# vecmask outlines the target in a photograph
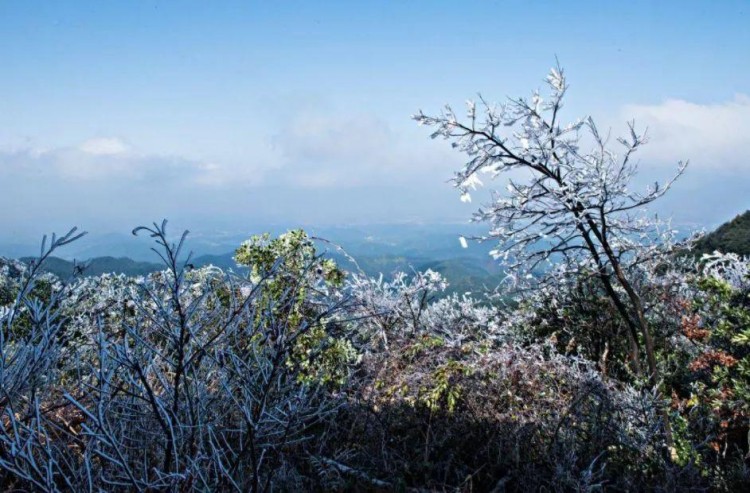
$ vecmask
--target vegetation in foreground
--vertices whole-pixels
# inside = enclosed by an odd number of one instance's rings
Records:
[[[478,174],[521,170],[524,179],[509,180],[508,193],[479,210],[477,218],[490,223],[488,237],[499,242],[494,254],[504,265],[516,297],[477,299],[455,294],[436,299],[448,286],[442,275],[430,270],[385,278],[346,272],[320,253],[304,231],[252,238],[238,248],[234,259],[248,269],[240,275],[213,267],[195,268],[185,250],[186,233],[176,244],[167,239],[166,222],[133,231],[154,240],[163,269],[145,276],[106,275],[62,280],[41,270],[45,260],[78,237],[74,231],[43,246],[39,259],[29,264],[2,260],[0,279],[0,487],[18,491],[462,491],[573,490],[742,491],[750,487],[750,261],[735,254],[712,253],[698,260],[676,253],[691,245],[675,243],[672,228],[638,213],[668,190],[671,183],[636,194],[627,187],[636,170],[632,156],[645,140],[633,128],[618,158],[589,118],[561,127],[558,115],[567,86],[560,68],[549,76],[551,97],[513,100],[503,107],[485,104],[481,113],[472,102],[463,123],[449,108],[440,117],[416,116],[470,157],[455,181],[467,201]],[[584,131],[595,146],[589,153],[581,150]]]

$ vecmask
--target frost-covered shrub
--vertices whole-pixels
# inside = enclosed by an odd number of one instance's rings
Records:
[[[34,488],[47,491],[139,490],[200,491],[264,489],[301,484],[299,469],[312,427],[318,426],[339,404],[318,371],[319,355],[327,350],[327,329],[341,310],[341,297],[326,298],[311,291],[301,298],[296,279],[270,297],[264,283],[277,272],[273,267],[260,279],[246,279],[211,268],[192,270],[189,257],[180,257],[185,236],[177,245],[167,241],[164,225],[138,229],[153,237],[160,247],[165,271],[132,280],[121,276],[102,276],[53,289],[46,300],[31,296],[40,272],[29,268],[18,283],[16,300],[3,308],[0,338],[0,376],[3,395],[0,399],[0,484],[5,488]],[[345,373],[350,357],[325,361],[329,369]],[[22,313],[30,320],[26,331],[15,330]],[[73,238],[68,235],[53,245],[47,254]],[[303,349],[298,342],[311,335]]]
[[[352,317],[358,319],[358,331],[367,343],[379,341],[371,350],[388,349],[389,339],[394,338],[398,339],[417,336],[427,333],[438,333],[451,338],[465,337],[467,331],[491,330],[496,326],[490,309],[483,309],[471,298],[454,295],[433,303],[436,297],[447,289],[448,284],[443,275],[431,270],[416,272],[410,275],[404,272],[396,272],[389,281],[381,275],[375,278],[354,274],[347,284],[347,291],[352,300]]]
[[[717,483],[727,488],[750,485],[749,453],[750,435],[750,260],[733,254],[717,254],[704,256],[702,269],[693,281],[689,302],[685,302],[681,327],[682,337],[690,343],[673,348],[673,357],[682,363],[673,378],[673,405],[681,417],[685,436],[692,438],[691,446],[684,445],[680,459],[699,461],[702,468],[717,479]]]
[[[558,354],[549,346],[494,345],[476,341],[453,346],[438,336],[424,334],[398,345],[394,341],[389,352],[365,356],[359,398],[340,411],[325,446],[320,450],[322,470],[337,477],[342,485],[379,486],[389,489],[416,487],[443,491],[458,490],[489,491],[501,486],[511,490],[589,490],[605,484],[623,489],[636,478],[664,479],[671,474],[664,463],[660,427],[653,395],[602,380],[592,363]]]
[[[551,287],[542,286],[537,289],[525,292],[518,298],[517,308],[508,312],[504,320],[505,330],[526,343],[544,342],[553,344],[560,353],[580,356],[595,363],[602,374],[624,381],[634,382],[643,380],[637,361],[633,360],[633,347],[628,335],[628,326],[596,277],[582,276],[577,279]],[[661,374],[668,378],[673,362],[668,361],[674,345],[684,345],[686,341],[680,330],[685,300],[690,298],[694,290],[691,286],[698,272],[696,264],[687,258],[675,257],[647,263],[632,269],[630,275],[633,285],[643,300],[644,314],[653,332],[658,366]]]
[[[256,324],[263,326],[267,320],[286,319],[287,337],[294,338],[289,364],[300,368],[300,381],[321,382],[335,386],[343,386],[347,377],[347,365],[357,359],[356,351],[348,339],[341,337],[345,327],[339,317],[324,316],[332,303],[343,300],[342,287],[345,275],[333,260],[325,258],[318,253],[312,240],[303,230],[292,230],[273,239],[267,234],[255,236],[245,242],[236,250],[235,257],[236,263],[250,268],[249,283],[246,289],[252,288],[256,291],[257,303],[268,309],[258,310],[256,314]],[[321,319],[314,327],[307,327],[306,322],[315,319]],[[283,299],[291,299],[293,303],[278,303]],[[270,327],[263,327],[267,333]]]
[[[240,491],[364,489],[386,490],[561,490],[627,489],[634,484],[662,491],[693,489],[733,490],[747,486],[746,447],[748,408],[748,261],[737,257],[714,256],[697,265],[666,257],[635,266],[630,274],[655,337],[655,352],[663,378],[658,391],[630,368],[624,326],[599,285],[587,278],[530,291],[519,303],[502,307],[456,294],[436,299],[447,287],[444,277],[432,271],[375,278],[346,274],[316,252],[312,241],[300,230],[278,238],[258,237],[240,247],[237,259],[249,267],[249,276],[237,275],[212,267],[194,269],[179,244],[168,243],[163,224],[144,230],[159,244],[165,270],[137,278],[113,275],[62,281],[41,273],[40,264],[0,263],[0,448],[0,487],[50,491]],[[673,428],[674,448],[665,447],[663,414],[667,396],[672,396],[668,417]],[[42,253],[43,258],[76,237],[71,232]]]
[[[599,370],[603,375],[617,377],[626,380],[632,376],[632,369],[628,367],[629,351],[627,332],[628,328],[624,323],[597,280],[583,277],[578,282],[559,286],[555,289],[540,289],[526,294],[519,302],[518,308],[508,315],[505,319],[506,330],[514,335],[516,339],[531,344],[542,342],[553,345],[561,354],[575,355],[596,363]]]
[[[40,266],[56,249],[80,237],[74,229],[60,238],[52,236],[49,247],[44,239],[39,260],[26,267],[4,261],[2,286],[10,287],[11,301],[0,310],[0,473],[0,484],[5,490],[18,486],[52,492],[59,488],[75,489],[78,481],[70,475],[63,458],[73,444],[65,432],[65,411],[57,406],[62,394],[60,383],[65,377],[61,369],[65,322],[61,314],[60,301],[63,291],[50,277],[41,274]],[[50,416],[54,416],[56,426],[48,427]]]
[[[509,336],[503,329],[501,322],[501,314],[498,308],[483,303],[476,299],[466,295],[460,296],[454,293],[450,296],[439,299],[430,304],[424,314],[423,325],[427,333],[442,337],[451,344],[458,345],[470,341],[499,342],[509,340]]]
[[[0,306],[9,306],[15,299],[19,286],[19,281],[22,274],[26,269],[26,266],[20,262],[9,259],[0,258]]]

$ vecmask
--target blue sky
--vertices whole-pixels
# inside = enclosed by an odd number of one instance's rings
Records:
[[[750,206],[750,28],[750,2],[537,2],[533,1],[457,2],[421,1],[375,2],[65,2],[7,1],[0,3],[0,196],[0,224],[8,234],[28,235],[77,223],[91,229],[120,230],[165,216],[204,228],[235,228],[272,222],[299,224],[390,222],[453,222],[468,219],[472,210],[446,182],[463,161],[442,142],[434,142],[408,118],[419,109],[435,112],[447,101],[456,105],[480,92],[491,99],[523,95],[538,87],[557,55],[572,84],[565,116],[572,120],[587,113],[619,132],[630,117],[649,125],[652,148],[642,155],[644,178],[662,178],[678,159],[691,159],[692,169],[661,208],[677,220],[710,226]]]

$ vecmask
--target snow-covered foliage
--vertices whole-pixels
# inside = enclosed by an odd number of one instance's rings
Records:
[[[3,283],[17,292],[15,299],[4,307],[0,347],[0,373],[2,425],[0,429],[0,466],[4,488],[31,487],[46,491],[143,490],[259,490],[273,483],[283,448],[307,440],[306,430],[336,408],[325,378],[310,378],[349,362],[326,353],[327,337],[307,339],[303,348],[298,343],[342,310],[338,300],[306,310],[302,321],[278,315],[297,312],[292,307],[308,303],[295,295],[293,284],[275,298],[261,297],[265,279],[246,279],[226,274],[215,268],[191,269],[188,258],[181,258],[183,238],[177,246],[166,241],[165,224],[144,230],[158,242],[165,270],[141,279],[109,275],[54,286],[40,293],[38,268],[46,256],[71,238],[63,237],[31,268],[13,265],[4,269]],[[328,356],[323,367],[314,358],[321,354]]]
[[[432,138],[442,137],[469,159],[456,174],[454,181],[465,202],[470,199],[470,191],[482,185],[478,173],[487,173],[492,180],[502,174],[512,173],[503,192],[493,191],[491,202],[478,210],[473,219],[489,223],[490,231],[482,240],[495,239],[498,243],[492,255],[503,263],[512,285],[568,282],[584,276],[596,277],[628,327],[625,336],[629,341],[633,371],[642,372],[641,337],[645,351],[648,378],[656,389],[660,380],[652,330],[647,319],[641,297],[634,286],[632,269],[671,253],[674,249],[676,232],[668,224],[646,214],[646,207],[665,194],[686,168],[686,163],[680,163],[675,177],[662,185],[657,183],[641,192],[630,189],[639,167],[635,155],[647,140],[629,123],[629,136],[617,139],[618,149],[611,147],[608,134],[602,135],[590,116],[567,124],[561,123],[563,103],[568,87],[562,67],[552,69],[546,81],[550,94],[545,98],[537,91],[529,98],[510,99],[506,104],[492,104],[480,97],[480,104],[468,101],[466,116],[460,119],[449,105],[437,116],[429,116],[420,111],[414,118],[419,124],[434,127]],[[665,409],[662,414],[668,443],[672,446],[670,424]]]
[[[736,254],[728,253],[715,252],[712,254],[706,254],[701,258],[705,265],[704,271],[706,275],[722,280],[738,290],[746,290],[750,289],[750,260],[747,258],[743,258]]]
[[[490,491],[499,484],[514,490],[551,488],[589,490],[607,481],[624,486],[637,470],[635,458],[659,460],[659,420],[655,414],[654,396],[626,387],[621,389],[613,382],[604,382],[590,362],[558,354],[548,346],[495,345],[486,341],[452,345],[440,337],[425,335],[404,342],[390,352],[369,356],[363,361],[364,381],[358,401],[340,411],[324,454],[359,470],[372,472],[362,483],[393,489],[404,479],[427,490],[470,490]],[[339,476],[333,486],[345,484]]]
[[[487,236],[479,239],[494,239],[500,242],[492,254],[505,263],[514,282],[538,276],[541,272],[556,276],[605,271],[620,263],[626,265],[637,264],[672,246],[675,232],[667,224],[643,214],[643,208],[665,194],[673,184],[674,178],[663,185],[656,184],[642,192],[630,189],[639,166],[634,154],[647,142],[645,136],[637,132],[633,123],[627,137],[617,139],[620,149],[611,149],[608,135],[602,135],[591,117],[581,118],[569,124],[561,123],[561,112],[568,85],[562,69],[552,69],[546,81],[550,91],[546,99],[537,91],[529,98],[512,99],[503,104],[492,104],[481,98],[479,103],[469,100],[465,119],[460,119],[449,105],[439,116],[428,116],[421,112],[413,117],[419,124],[435,127],[432,137],[448,139],[455,148],[470,158],[453,180],[466,201],[472,190],[483,185],[478,175],[485,172],[491,180],[504,173],[512,173],[504,193],[495,192],[491,201],[476,213],[475,220],[488,222],[491,228]],[[686,164],[679,163],[677,177],[685,170]]]
[[[675,406],[670,419],[676,425],[673,457],[663,451],[662,393],[651,390],[627,367],[626,327],[595,278],[589,277],[525,292],[517,304],[499,305],[492,298],[476,300],[464,295],[441,296],[448,284],[436,271],[399,273],[389,278],[347,274],[314,252],[304,232],[247,242],[240,251],[251,272],[246,278],[213,267],[193,269],[181,246],[167,242],[163,224],[144,230],[157,242],[165,270],[140,278],[112,275],[63,281],[41,273],[41,262],[28,265],[4,260],[0,266],[1,305],[0,485],[7,489],[98,491],[164,490],[181,491],[378,488],[386,490],[412,486],[440,490],[533,487],[590,490],[606,485],[623,488],[646,473],[652,483],[678,487],[695,484],[736,485],[738,480],[713,474],[721,460],[712,447],[732,447],[746,411],[742,404],[744,341],[726,343],[726,329],[742,323],[737,294],[747,272],[747,260],[724,255],[699,264],[680,258],[642,263],[631,273],[658,341],[672,349],[657,352]],[[714,279],[733,288],[728,302],[701,304],[698,323],[684,300],[706,293],[699,279]],[[729,372],[711,374],[731,384],[732,396],[703,375],[717,357],[728,364]],[[710,437],[703,448],[694,441]],[[706,467],[693,466],[697,456]]]
[[[351,308],[353,317],[359,320],[358,329],[369,340],[371,335],[377,335],[383,348],[387,349],[389,339],[433,335],[443,337],[452,344],[459,344],[467,339],[489,339],[498,336],[500,325],[497,311],[466,295],[438,296],[446,290],[448,284],[444,277],[435,271],[409,273],[401,272],[394,273],[391,279],[387,281],[381,274],[377,279],[354,273],[346,284],[352,301]]]

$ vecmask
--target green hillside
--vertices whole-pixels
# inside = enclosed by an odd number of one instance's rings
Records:
[[[704,237],[696,244],[695,251],[696,255],[701,255],[705,253],[710,253],[717,250],[726,253],[734,253],[747,256],[750,255],[750,210],[725,223]]]

